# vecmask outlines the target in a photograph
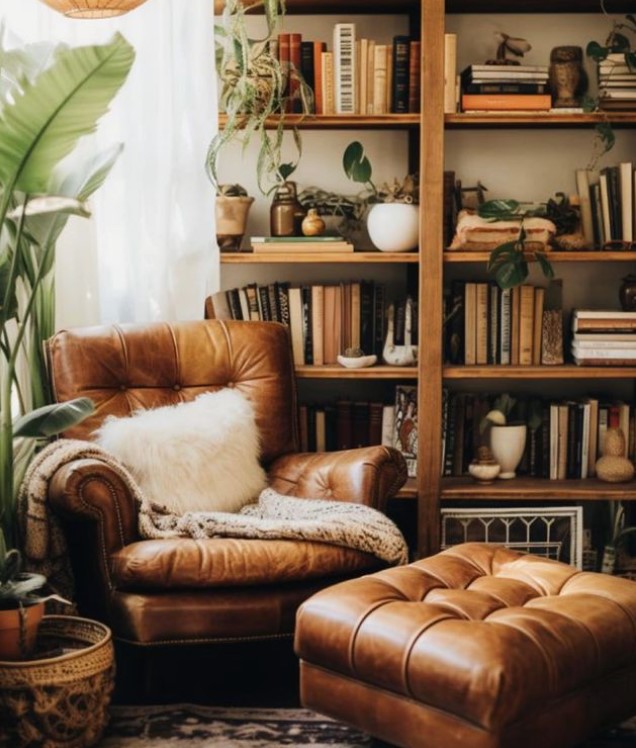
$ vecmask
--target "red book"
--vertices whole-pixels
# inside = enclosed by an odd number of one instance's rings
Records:
[[[314,58],[314,90],[315,110],[316,114],[324,114],[323,105],[323,93],[322,70],[322,52],[326,50],[326,42],[315,41],[313,46]]]
[[[290,60],[290,33],[280,33],[278,36],[278,58],[281,68],[281,72],[284,78],[283,95],[284,99],[281,103],[281,111],[292,111],[286,108],[289,101],[289,88],[290,80],[289,76]]]
[[[420,113],[420,85],[421,79],[420,75],[421,65],[421,44],[419,40],[411,40],[409,43],[409,50],[408,89],[408,113]]]
[[[302,113],[302,103],[299,96],[300,92],[299,76],[301,68],[301,51],[302,35],[298,33],[291,33],[289,36],[289,72],[288,81],[289,97],[286,108],[286,111],[298,113]]]

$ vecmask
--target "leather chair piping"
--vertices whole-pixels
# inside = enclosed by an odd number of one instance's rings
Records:
[[[206,637],[190,639],[169,639],[150,642],[141,642],[121,637],[113,636],[114,640],[132,646],[143,648],[151,648],[168,645],[175,645],[186,646],[194,644],[225,643],[233,643],[272,640],[287,640],[293,638],[294,634],[291,632],[284,634],[279,634],[259,635],[239,637]]]

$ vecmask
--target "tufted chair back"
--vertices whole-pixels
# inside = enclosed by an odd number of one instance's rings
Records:
[[[52,385],[56,401],[65,401],[82,396],[90,397],[96,404],[95,414],[63,435],[70,438],[90,439],[92,433],[108,415],[125,416],[138,409],[147,409],[191,400],[202,393],[228,387],[238,388],[252,403],[261,437],[263,462],[267,464],[277,457],[298,450],[296,391],[290,342],[287,328],[278,323],[207,320],[201,321],[128,324],[65,330],[58,333],[49,341],[48,349]]]

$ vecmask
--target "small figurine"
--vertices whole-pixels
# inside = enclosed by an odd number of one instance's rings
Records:
[[[338,363],[346,368],[365,368],[374,365],[377,361],[377,355],[365,355],[361,349],[357,348],[346,348],[343,355],[339,354],[337,358]]]
[[[532,48],[529,42],[522,38],[515,38],[510,36],[503,32],[495,32],[494,36],[498,43],[495,60],[487,60],[485,64],[510,65],[520,65],[519,60],[509,59],[507,56],[508,52],[517,57],[521,57]]]

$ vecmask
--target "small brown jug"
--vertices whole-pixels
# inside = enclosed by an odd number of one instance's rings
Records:
[[[297,199],[296,185],[295,182],[285,182],[275,191],[273,201],[270,210],[270,232],[272,236],[302,236],[301,225],[305,215],[305,211]]]

